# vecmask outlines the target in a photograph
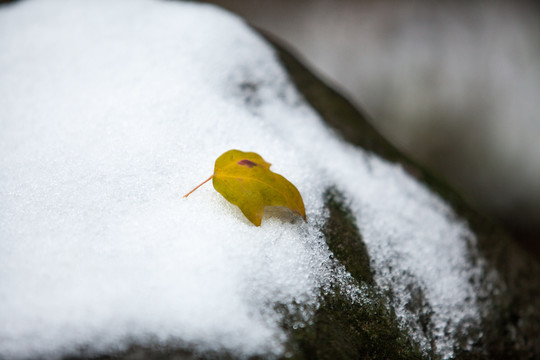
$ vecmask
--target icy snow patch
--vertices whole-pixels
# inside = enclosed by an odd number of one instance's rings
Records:
[[[216,8],[199,4],[147,0],[97,1],[29,0],[0,8],[0,262],[0,357],[14,358],[41,356],[55,357],[87,346],[99,352],[120,349],[131,341],[164,343],[174,338],[199,349],[226,349],[240,355],[281,354],[283,336],[271,304],[297,300],[314,304],[319,287],[327,285],[333,275],[328,250],[320,231],[325,216],[323,193],[330,186],[337,186],[349,199],[370,254],[379,285],[398,294],[397,312],[406,324],[414,319],[405,306],[411,278],[421,287],[432,310],[436,345],[445,357],[452,356],[452,343],[444,331],[454,331],[463,319],[477,319],[474,290],[467,281],[474,270],[466,262],[466,241],[474,241],[466,226],[456,221],[445,204],[396,166],[339,141],[301,99],[276,60],[273,50],[240,20]],[[260,229],[253,226],[207,184],[186,200],[180,196],[211,173],[215,158],[231,148],[258,152],[298,187],[306,203],[308,224],[266,216]],[[417,328],[412,330],[421,342],[427,342]]]

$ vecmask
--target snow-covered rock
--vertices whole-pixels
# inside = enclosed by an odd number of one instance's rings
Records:
[[[290,71],[295,64],[239,19],[215,7],[191,3],[145,0],[27,0],[0,9],[0,357],[18,359],[118,353],[131,347],[181,349],[203,354],[227,354],[234,357],[310,356],[304,344],[318,340],[320,324],[344,322],[370,340],[366,344],[353,337],[353,346],[381,356],[437,356],[448,358],[475,350],[483,338],[482,329],[492,307],[493,291],[504,288],[504,280],[481,251],[482,237],[438,195],[411,175],[413,167],[390,149],[391,156],[377,150],[388,146],[364,124],[346,125],[366,130],[357,146],[345,143],[324,121],[331,118],[298,79],[309,82],[309,74]],[[215,158],[232,148],[258,152],[299,188],[306,205],[308,223],[276,215],[265,216],[262,227],[256,228],[207,184],[186,200],[180,196],[211,174]],[[344,105],[342,112],[363,122],[361,116]],[[333,351],[331,343],[316,353]],[[363,256],[364,262],[356,265],[356,254]],[[354,128],[343,137],[354,136]],[[370,328],[374,322],[385,326]]]

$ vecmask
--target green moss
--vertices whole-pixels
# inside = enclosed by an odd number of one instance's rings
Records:
[[[277,308],[283,315],[283,327],[289,335],[287,358],[298,360],[319,359],[421,359],[423,355],[419,349],[399,327],[395,314],[388,305],[386,299],[377,289],[374,282],[367,251],[354,220],[341,195],[336,189],[331,189],[326,192],[326,204],[329,211],[329,218],[323,229],[328,244],[337,260],[344,265],[354,278],[352,287],[360,287],[361,291],[357,298],[352,298],[341,290],[343,285],[334,285],[330,291],[321,293],[318,308],[307,308],[299,304],[291,306],[281,306]]]
[[[345,208],[343,196],[334,188],[327,190],[325,195],[327,208],[329,211],[329,217],[325,225],[322,230],[325,236],[327,244],[335,256],[353,277],[360,282],[364,282],[370,285],[375,285],[372,271],[370,267],[370,258],[355,221],[350,212]]]
[[[294,313],[284,311],[284,320],[283,327],[290,335],[286,358],[297,360],[320,359],[336,360],[341,359],[423,359],[422,353],[399,329],[396,324],[395,315],[385,307],[383,299],[371,291],[367,290],[369,300],[361,303],[353,301],[336,287],[330,292],[320,297],[321,304],[315,312],[312,322],[309,326],[299,326]]]

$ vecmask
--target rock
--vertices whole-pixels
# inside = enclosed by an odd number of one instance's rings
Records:
[[[269,359],[278,358],[311,359],[533,358],[539,356],[540,266],[521,252],[499,228],[467,206],[451,189],[393,148],[349,102],[319,80],[274,40],[265,41],[241,21],[213,7],[181,2],[136,1],[98,2],[44,0],[40,2],[23,1],[0,9],[0,67],[5,69],[0,82],[0,107],[5,110],[0,137],[0,320],[0,358],[127,359]],[[265,216],[261,228],[255,228],[208,186],[184,202],[178,194],[206,176],[216,157],[233,146],[259,152],[300,189],[306,205],[308,223],[274,214]]]
[[[482,319],[481,326],[466,333],[448,334],[455,337],[455,357],[460,359],[499,358],[533,359],[540,356],[540,346],[536,340],[540,337],[540,270],[538,262],[522,249],[497,225],[471,208],[459,195],[438,178],[402,154],[381,137],[369,123],[365,114],[359,111],[345,98],[322,82],[297,60],[278,41],[267,34],[267,38],[274,44],[278,51],[282,62],[287,69],[291,78],[306,99],[321,115],[346,141],[373,152],[386,159],[399,163],[412,175],[424,183],[453,206],[457,214],[467,221],[474,231],[478,241],[477,247],[471,250],[469,261],[473,263],[482,263],[482,271],[474,281],[477,288],[477,295],[482,304]],[[418,324],[423,328],[429,327],[429,305],[424,303],[421,292],[416,288],[416,294],[410,304],[411,310],[418,312]],[[350,258],[361,259],[366,256],[365,251],[358,249],[361,245],[348,245],[345,257]],[[468,350],[463,348],[471,335],[477,338]],[[349,270],[360,281],[367,277],[353,271]],[[327,236],[327,241],[332,249],[332,237]],[[332,197],[328,202],[331,207],[335,202]],[[359,266],[369,273],[369,266]],[[347,218],[348,215],[340,214],[339,218]],[[342,262],[347,263],[347,259],[339,258]],[[328,224],[333,224],[331,216]],[[348,234],[350,229],[342,232]]]

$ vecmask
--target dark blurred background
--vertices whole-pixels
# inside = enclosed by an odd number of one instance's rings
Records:
[[[446,179],[476,207],[499,221],[531,252],[540,258],[540,8],[533,1],[448,1],[297,0],[208,0],[240,15],[256,26],[266,30],[284,40],[316,70],[370,115],[376,127],[399,148]]]

